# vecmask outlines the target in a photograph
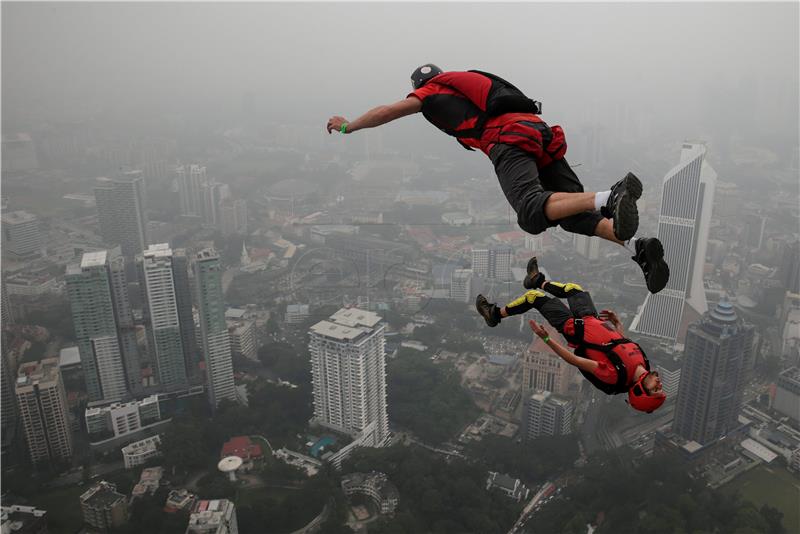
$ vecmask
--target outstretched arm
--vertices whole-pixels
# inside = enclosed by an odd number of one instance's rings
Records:
[[[390,105],[384,105],[373,108],[351,122],[340,116],[334,116],[329,119],[327,123],[327,130],[329,134],[334,130],[342,133],[351,133],[360,129],[371,128],[379,126],[397,119],[420,111],[422,107],[422,103],[417,97],[410,97]],[[342,124],[347,124],[343,132],[342,131]]]
[[[530,320],[529,323],[531,328],[551,349],[557,355],[570,364],[584,371],[592,373],[597,369],[598,365],[596,361],[576,355],[556,341],[552,339],[542,325],[538,324],[535,320]]]

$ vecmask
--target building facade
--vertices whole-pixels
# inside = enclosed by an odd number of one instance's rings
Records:
[[[565,435],[571,433],[574,408],[572,401],[555,395],[547,391],[537,391],[530,395],[525,400],[523,419],[523,436],[527,439],[531,440],[541,436]]]
[[[706,148],[704,144],[686,142],[683,147],[679,164],[668,172],[664,178],[658,230],[658,236],[664,247],[664,258],[670,267],[670,278],[665,288],[657,294],[648,294],[629,328],[634,332],[674,341],[681,338],[688,324],[700,318],[708,309],[703,281],[703,275],[717,174],[706,161]]]
[[[535,338],[522,358],[522,389],[523,395],[537,390],[542,391],[548,391],[560,395],[568,395],[576,376],[574,367],[564,362],[561,358],[553,357],[552,351],[544,344],[538,336],[533,336]]]
[[[205,363],[209,399],[212,407],[216,407],[223,398],[236,402],[236,396],[234,384],[231,344],[225,314],[226,309],[222,288],[222,267],[219,256],[214,249],[203,249],[194,257],[194,265],[200,328],[203,355]]]
[[[85,492],[80,497],[80,501],[84,522],[101,531],[108,531],[125,523],[128,517],[128,508],[126,496],[116,491],[116,486],[110,482],[100,481]]]
[[[39,219],[35,215],[25,211],[16,211],[2,214],[3,250],[15,259],[28,259],[41,255],[42,242]]]
[[[739,426],[738,419],[747,372],[752,366],[754,328],[738,318],[731,304],[723,299],[699,321],[690,325],[686,340],[678,394],[672,430],[684,439],[707,445]]]
[[[800,368],[796,367],[791,367],[781,372],[777,380],[775,397],[773,403],[773,409],[791,418],[796,422],[800,421]]]
[[[59,358],[50,358],[35,362],[24,363],[19,367],[15,389],[18,410],[32,463],[36,465],[50,461],[69,461],[73,453],[73,445],[69,422],[68,407],[65,390],[59,366]]]
[[[151,355],[155,358],[159,383],[163,386],[172,387],[184,386],[188,383],[174,281],[173,266],[173,254],[168,244],[158,244],[149,246],[137,259],[142,297],[144,318],[147,326],[148,340]]]
[[[121,174],[118,178],[98,178],[94,191],[97,207],[99,232],[105,242],[110,245],[120,245],[122,254],[128,262],[132,262],[136,255],[142,253],[148,243],[145,186],[141,171],[130,171]]]
[[[125,468],[130,469],[140,465],[143,465],[152,458],[160,456],[159,445],[160,447],[160,436],[157,434],[139,441],[131,443],[121,449],[123,457]]]
[[[115,403],[104,406],[92,406],[87,408],[84,415],[87,431],[90,441],[94,442],[110,438],[122,437],[136,432],[154,423],[162,420],[158,396],[152,395],[141,400],[124,403]]]
[[[80,264],[68,266],[66,274],[66,286],[71,308],[74,329],[80,354],[89,400],[120,399],[128,395],[131,383],[135,385],[140,377],[138,351],[132,314],[127,296],[127,284],[125,280],[124,263],[110,262],[108,250],[84,254]],[[124,329],[119,329],[117,321],[118,316],[125,323]],[[123,354],[123,339],[127,354]],[[131,360],[126,364],[125,355]],[[134,374],[129,381],[128,373]]]
[[[477,276],[489,279],[508,281],[512,279],[511,267],[513,256],[513,249],[508,246],[492,246],[484,248],[474,248],[472,251],[472,271]]]
[[[365,441],[367,445],[382,446],[388,435],[388,420],[386,398],[386,383],[384,325],[380,316],[374,313],[353,308],[339,310],[327,320],[320,321],[311,327],[309,346],[311,356],[314,410],[314,421],[320,424],[348,434],[360,433],[373,424],[373,436]]]

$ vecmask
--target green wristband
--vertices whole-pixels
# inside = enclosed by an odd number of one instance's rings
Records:
[[[343,134],[347,134],[346,129],[348,125],[349,124],[345,122],[341,124],[340,131]]]
[[[541,338],[544,343],[547,343],[550,339],[549,335],[547,336],[546,336],[542,338]]]

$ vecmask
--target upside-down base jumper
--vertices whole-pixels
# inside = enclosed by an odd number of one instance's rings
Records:
[[[550,337],[543,326],[532,320],[529,326],[556,354],[570,364],[578,368],[585,378],[600,390],[609,395],[627,393],[629,404],[635,409],[649,413],[661,406],[666,399],[658,372],[650,370],[649,362],[644,352],[638,344],[624,337],[623,327],[616,314],[610,310],[603,310],[598,314],[589,294],[579,284],[547,281],[539,269],[536,257],[529,261],[523,285],[528,290],[525,294],[501,308],[487,301],[483,295],[477,295],[476,308],[489,326],[494,327],[505,317],[521,314],[533,309],[537,309],[554,329],[561,333],[576,352],[572,352]],[[569,309],[562,303],[561,298],[567,298]],[[549,297],[546,292],[558,298]]]
[[[564,158],[567,146],[562,127],[555,125],[550,127],[539,117],[541,105],[498,76],[481,71],[445,72],[431,63],[415,69],[411,77],[413,92],[394,104],[375,107],[351,122],[340,116],[332,116],[327,123],[327,131],[348,134],[367,128],[373,128],[420,111],[427,120],[446,134],[454,137],[465,149],[482,151],[493,163],[502,191],[515,211],[520,228],[533,235],[557,225],[572,233],[600,237],[626,247],[643,272],[648,289],[652,294],[661,291],[668,282],[669,272],[662,245],[657,238],[635,238],[639,220],[636,202],[642,193],[642,183],[631,172],[605,192],[585,192],[577,176]]]

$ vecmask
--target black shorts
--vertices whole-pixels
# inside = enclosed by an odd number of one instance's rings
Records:
[[[505,196],[517,214],[519,227],[530,234],[538,234],[551,227],[558,225],[570,232],[594,237],[597,225],[603,217],[597,211],[588,211],[555,221],[551,221],[545,216],[544,209],[545,202],[553,192],[584,192],[582,184],[564,158],[557,160],[539,170],[534,155],[516,146],[504,144],[498,144],[488,153]]]
[[[575,293],[567,298],[569,308],[558,298],[543,297],[541,303],[537,308],[538,310],[548,322],[552,326],[562,334],[565,323],[570,319],[575,318],[575,319],[590,316],[597,316],[597,311],[589,293],[584,291],[575,292]]]

